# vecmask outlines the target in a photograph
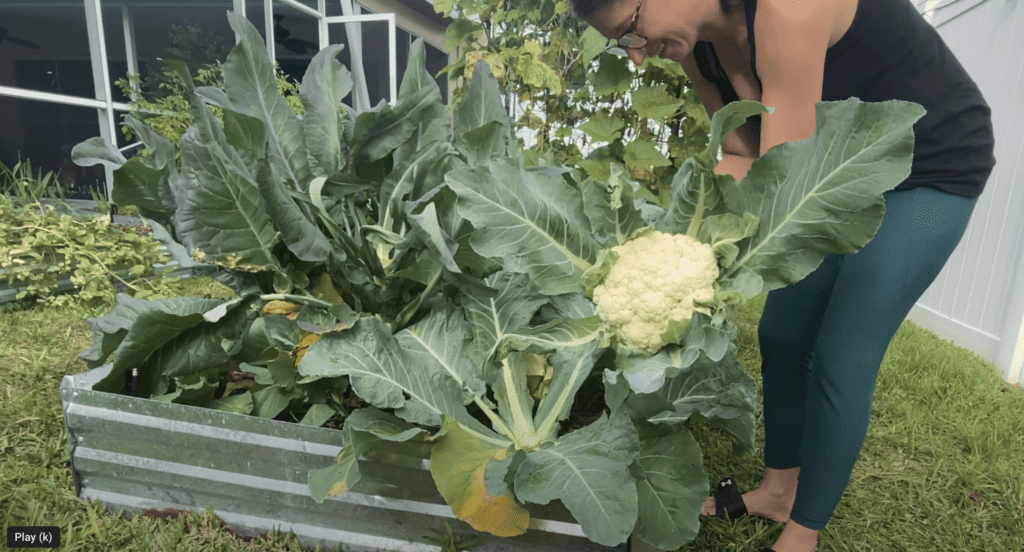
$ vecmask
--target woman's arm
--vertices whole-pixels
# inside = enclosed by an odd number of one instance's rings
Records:
[[[743,179],[749,171],[749,170],[755,159],[738,155],[723,153],[722,159],[717,165],[714,170],[714,174],[729,174],[733,176],[737,182]]]

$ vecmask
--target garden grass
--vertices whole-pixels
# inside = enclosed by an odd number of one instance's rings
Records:
[[[868,435],[846,492],[823,535],[820,550],[841,552],[912,551],[969,551],[1018,552],[1024,550],[1024,389],[1003,382],[992,365],[907,321],[897,334],[881,367]],[[39,307],[0,315],[0,526],[53,525],[61,527],[62,550],[88,552],[117,550],[300,551],[295,535],[270,535],[267,539],[243,540],[229,533],[209,512],[159,520],[141,516],[119,517],[107,513],[100,503],[77,499],[68,461],[59,392],[62,376],[86,370],[77,355],[91,346],[91,333],[85,321],[90,314],[76,307]],[[732,458],[731,441],[718,429],[701,423],[693,430],[705,453],[704,463],[712,484],[731,475],[745,491],[758,486],[764,469],[757,323],[764,305],[764,296],[747,303],[739,319],[741,361],[758,383],[757,455]],[[774,543],[783,524],[747,517],[735,523],[717,519],[704,519],[698,538],[680,552],[758,551]],[[231,291],[205,277],[171,283],[168,295],[229,296]],[[464,524],[452,529],[465,534]]]

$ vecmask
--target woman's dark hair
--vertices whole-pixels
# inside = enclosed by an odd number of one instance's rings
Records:
[[[614,0],[571,0],[571,7],[579,19],[584,19],[588,18],[595,12],[605,8],[611,4]],[[719,0],[721,8],[725,14],[730,14],[731,10],[729,4],[730,0]]]

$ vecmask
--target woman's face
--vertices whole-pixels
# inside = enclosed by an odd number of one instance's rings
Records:
[[[623,48],[637,66],[648,56],[655,56],[680,61],[691,53],[697,40],[711,40],[724,35],[727,21],[722,13],[718,0],[640,0],[639,4],[634,0],[613,0],[608,6],[593,13],[586,21],[608,39],[618,39],[628,32],[647,40],[646,44],[638,48]]]

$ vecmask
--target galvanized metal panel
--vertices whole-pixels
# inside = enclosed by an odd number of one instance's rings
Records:
[[[965,1],[939,4],[934,22],[940,35],[981,89],[993,113],[997,164],[979,201],[964,237],[942,272],[911,312],[911,319],[943,337],[972,350],[998,366],[1008,378],[1018,379],[1019,369],[1014,370],[1013,351],[1020,348],[1019,335],[1024,324],[1024,277],[1021,273],[1024,256],[1024,191],[1019,184],[1024,178],[1024,128],[1019,124],[1024,118],[1024,59],[1018,54],[1020,44],[1024,44],[1024,15],[1015,2],[1000,0]]]
[[[330,465],[342,448],[342,432],[236,414],[95,391],[91,388],[111,369],[109,365],[75,376],[66,376],[60,387],[73,471],[80,483],[80,496],[102,500],[110,511],[172,508],[198,510],[210,508],[230,526],[248,536],[276,529],[295,532],[304,545],[339,546],[354,552],[408,551],[413,552],[440,552],[424,538],[448,522],[459,531],[472,532],[468,525],[456,519],[437,491],[429,471],[429,445],[425,443],[386,443],[359,461],[364,478],[341,497],[329,497],[320,505],[311,499],[306,481],[308,470]],[[486,535],[486,543],[473,549],[483,551],[610,551],[585,539],[580,528],[563,506],[556,503],[531,508],[532,522],[527,534],[510,539]],[[625,544],[614,550],[626,551]]]

